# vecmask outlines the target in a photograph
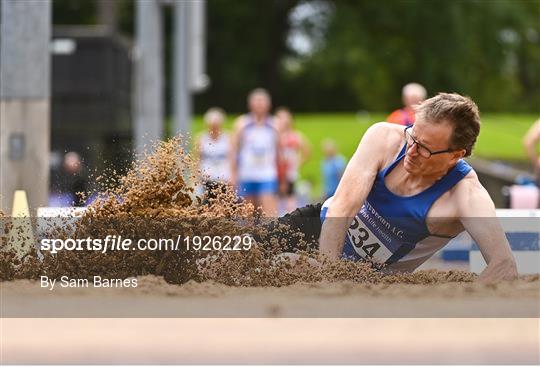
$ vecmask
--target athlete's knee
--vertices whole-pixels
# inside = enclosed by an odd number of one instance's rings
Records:
[[[289,216],[296,217],[314,217],[319,218],[320,216],[321,209],[322,205],[322,203],[318,203],[314,204],[309,204],[303,207],[298,208],[293,211],[292,212],[285,215],[285,217]]]
[[[278,222],[289,226],[292,230],[303,234],[306,241],[312,244],[316,244],[320,235],[321,229],[320,213],[322,204],[318,203],[316,204],[312,204],[299,208],[288,214],[280,218]]]

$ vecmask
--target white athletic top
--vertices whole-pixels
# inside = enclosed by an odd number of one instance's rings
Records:
[[[212,139],[209,133],[203,134],[200,138],[200,167],[203,174],[207,175],[209,180],[216,181],[225,181],[229,180],[231,176],[230,167],[230,163],[228,157],[230,150],[230,139],[228,134],[222,132],[216,140]]]
[[[240,148],[238,158],[238,172],[239,180],[243,181],[260,182],[273,181],[277,180],[277,150],[278,134],[274,126],[272,118],[269,116],[263,124],[256,124],[251,115],[246,115],[247,122],[240,134]]]

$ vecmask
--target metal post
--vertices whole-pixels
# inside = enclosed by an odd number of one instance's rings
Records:
[[[189,58],[190,40],[189,33],[190,27],[189,10],[191,5],[189,1],[177,0],[174,4],[174,43],[173,63],[174,77],[173,108],[174,116],[173,133],[186,135],[189,131],[189,127],[191,116],[190,75]]]
[[[136,99],[134,104],[135,110],[134,138],[136,152],[144,151],[144,146],[152,141],[160,140],[163,136],[163,118],[164,114],[163,95],[162,17],[159,2],[154,0],[136,0],[136,36],[137,40],[136,53]]]
[[[205,27],[205,16],[206,0],[177,0],[173,3],[174,7],[174,54],[173,63],[174,77],[173,100],[174,122],[174,133],[185,135],[190,132],[190,127],[192,116],[192,92],[198,92],[205,89],[210,82],[205,72],[205,46],[206,42]]]
[[[30,207],[48,205],[50,131],[50,78],[51,2],[47,0],[1,0],[0,7],[0,207],[9,213],[14,190],[20,189],[27,191]]]
[[[205,74],[206,58],[206,0],[198,0],[192,2],[190,7],[191,31],[190,67],[190,89],[193,93],[200,92],[207,88],[209,84],[209,77]]]
[[[111,33],[116,33],[118,26],[118,15],[117,17],[118,9],[118,4],[116,1],[106,0],[97,0],[97,19],[99,24],[106,26]]]

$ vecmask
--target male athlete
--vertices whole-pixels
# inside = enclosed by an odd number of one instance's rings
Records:
[[[249,113],[241,116],[236,120],[232,140],[232,160],[231,164],[232,170],[232,181],[238,188],[239,195],[255,205],[262,207],[264,213],[269,216],[277,216],[278,173],[277,168],[279,156],[279,135],[274,123],[274,118],[270,115],[271,101],[269,93],[261,87],[252,91],[248,97],[248,103]]]
[[[313,205],[298,209],[279,220],[305,232],[308,238],[319,238],[319,251],[331,259],[346,258],[354,260],[368,259],[384,264],[389,271],[412,271],[445,245],[451,238],[466,230],[477,243],[488,265],[479,277],[480,281],[510,280],[517,276],[516,265],[504,232],[496,217],[494,204],[473,170],[462,158],[470,156],[480,130],[479,110],[472,100],[457,94],[441,93],[417,106],[415,126],[406,127],[388,123],[376,123],[367,130],[346,169],[335,194],[323,204]],[[319,214],[323,222],[322,227],[318,219]]]

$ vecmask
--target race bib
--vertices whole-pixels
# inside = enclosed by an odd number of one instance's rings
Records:
[[[416,242],[412,242],[406,237],[402,226],[397,225],[401,222],[382,216],[367,200],[354,218],[347,231],[342,257],[352,260],[358,260],[363,259],[380,264],[388,264],[392,262],[397,261],[404,256],[414,248]],[[332,200],[332,196],[323,203],[321,210],[321,220],[325,221],[328,208]]]
[[[252,164],[259,166],[261,166],[267,164],[270,153],[268,147],[264,146],[253,146],[251,150],[251,156]]]
[[[393,254],[373,232],[368,227],[357,215],[355,217],[348,230],[347,235],[349,240],[357,254],[363,258],[378,263],[385,263]]]

